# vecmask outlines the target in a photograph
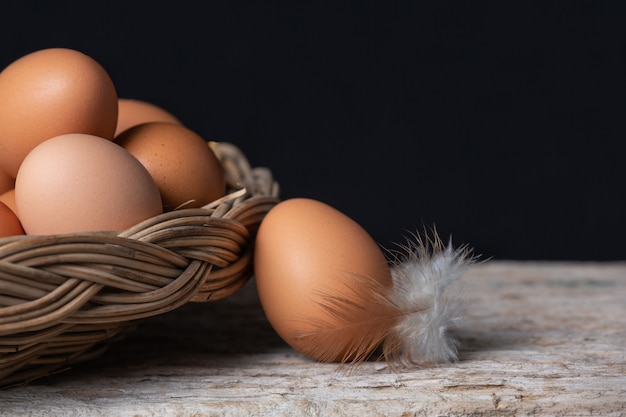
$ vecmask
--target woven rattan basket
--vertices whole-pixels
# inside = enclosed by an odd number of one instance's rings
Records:
[[[101,232],[87,232],[47,236],[20,236],[0,239],[0,388],[25,383],[101,354],[112,341],[118,339],[136,326],[137,320],[168,312],[188,302],[201,302],[222,299],[237,291],[252,276],[252,245],[257,228],[265,215],[278,201],[278,186],[268,168],[251,168],[248,161],[238,147],[226,142],[209,143],[223,165],[228,185],[227,196],[202,208],[177,210],[151,218],[121,233]]]

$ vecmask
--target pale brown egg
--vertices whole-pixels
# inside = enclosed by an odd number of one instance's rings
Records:
[[[18,215],[27,234],[53,234],[80,231],[95,231],[99,230],[120,231],[130,227],[146,219],[162,213],[161,199],[156,185],[145,167],[124,149],[107,139],[85,134],[67,134],[48,139],[33,149],[24,160],[16,178],[15,197]]]
[[[214,153],[203,138],[187,127],[177,124],[162,122],[149,122],[132,127],[123,132],[114,141],[125,149],[142,163],[151,174],[159,189],[162,198],[164,211],[170,211],[182,205],[186,208],[200,207],[225,195],[225,176],[221,164]]]
[[[369,311],[373,305],[368,298],[372,287],[389,288],[392,284],[388,263],[381,249],[364,229],[352,219],[327,204],[311,199],[297,198],[283,201],[270,210],[260,225],[256,239],[254,257],[254,275],[260,301],[266,316],[277,333],[290,345],[304,354],[321,361],[348,361],[357,359],[352,354],[368,353],[376,346],[364,348],[354,345],[371,330],[369,325],[380,318],[377,311]]]
[[[63,48],[51,48],[36,51],[19,58],[0,72],[0,165],[9,176],[15,178],[21,162],[32,149],[44,140],[67,133],[81,133],[94,135],[112,140],[117,122],[117,93],[111,78],[102,66],[92,58],[79,51]]]
[[[5,237],[19,235],[23,235],[24,231],[19,220],[13,210],[4,203],[0,202],[0,238]]]
[[[181,124],[180,120],[171,113],[158,105],[142,100],[123,98],[118,98],[118,118],[115,136],[131,127],[144,123],[151,122],[167,122]]]

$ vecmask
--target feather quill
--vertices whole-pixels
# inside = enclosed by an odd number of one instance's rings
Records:
[[[344,274],[341,278],[342,284],[333,292],[319,291],[313,296],[317,296],[319,305],[326,314],[320,314],[318,318],[312,322],[304,323],[302,327],[310,330],[302,331],[294,336],[301,341],[302,352],[306,355],[317,359],[322,362],[335,362],[356,364],[369,359],[376,349],[381,346],[388,334],[389,328],[397,323],[398,319],[397,314],[398,310],[388,288],[372,277],[350,274]],[[344,345],[338,344],[338,341],[349,341]]]
[[[318,291],[317,295],[319,307],[326,313],[323,318],[305,324],[307,329],[293,336],[302,342],[303,353],[320,361],[356,365],[371,358],[378,352],[378,359],[405,366],[425,366],[457,360],[457,344],[449,331],[458,324],[460,319],[459,309],[462,292],[459,283],[462,276],[474,259],[467,246],[455,250],[450,242],[446,247],[433,230],[434,237],[424,238],[414,235],[415,240],[410,241],[395,253],[390,265],[392,281],[391,285],[386,285],[371,277],[348,274],[342,276],[342,285],[333,292]],[[349,335],[347,344],[341,345],[336,342],[345,339]]]

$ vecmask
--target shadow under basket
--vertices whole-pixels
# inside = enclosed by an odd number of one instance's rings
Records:
[[[149,219],[122,232],[84,232],[45,236],[18,236],[0,239],[0,389],[29,382],[102,354],[108,345],[133,329],[138,320],[172,311],[188,302],[207,302],[225,298],[240,289],[252,275],[252,257],[254,237],[262,220],[269,210],[279,202],[279,188],[268,168],[251,168],[245,156],[235,145],[224,142],[210,142],[210,146],[221,161],[227,181],[227,195],[201,208],[176,210]]]

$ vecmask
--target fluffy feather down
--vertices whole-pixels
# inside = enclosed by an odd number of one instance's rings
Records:
[[[470,254],[470,250],[464,247],[455,250],[450,242],[446,247],[435,234],[434,238],[426,240],[419,238],[406,247],[406,258],[392,266],[393,291],[392,298],[396,307],[404,313],[389,334],[384,343],[383,350],[385,357],[391,361],[409,365],[418,365],[422,366],[453,361],[457,360],[457,343],[449,331],[458,325],[460,318],[460,311],[462,293],[461,278],[474,259]]]

